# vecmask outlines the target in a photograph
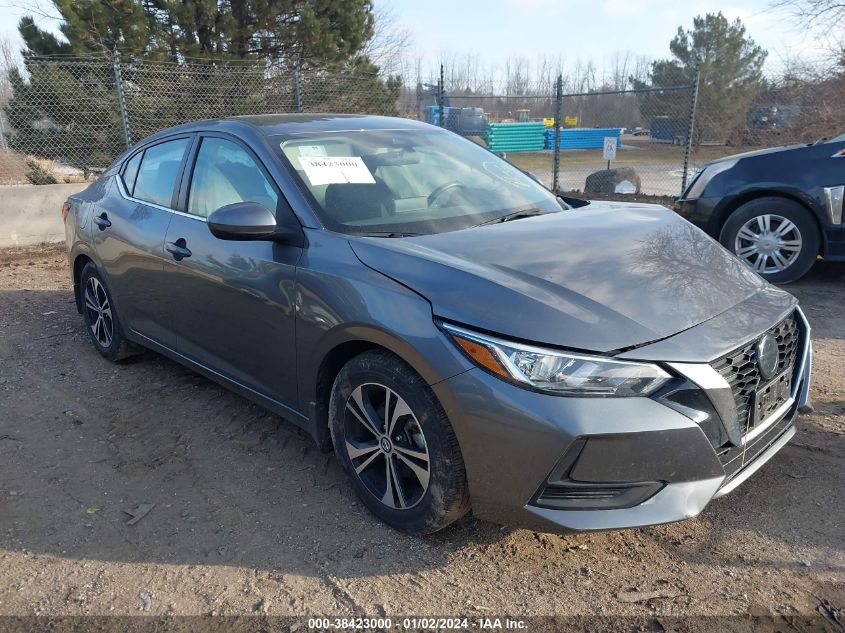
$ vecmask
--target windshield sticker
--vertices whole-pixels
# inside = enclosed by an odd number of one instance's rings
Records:
[[[374,184],[375,180],[361,157],[300,157],[299,161],[307,176],[312,186],[345,183],[363,183]]]
[[[299,156],[302,157],[324,157],[327,155],[324,147],[320,145],[302,145],[298,146]]]

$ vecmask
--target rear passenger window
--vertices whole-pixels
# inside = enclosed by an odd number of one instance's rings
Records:
[[[133,197],[162,206],[170,207],[179,167],[190,139],[185,138],[166,142],[155,145],[144,151],[134,188]]]
[[[124,184],[129,195],[132,195],[138,171],[139,166],[143,152],[140,152],[131,158],[125,165],[122,176]]]

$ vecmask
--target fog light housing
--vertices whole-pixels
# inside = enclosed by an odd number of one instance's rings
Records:
[[[623,509],[636,506],[653,496],[666,485],[662,482],[649,482],[634,484],[598,484],[574,482],[565,483],[547,484],[535,500],[534,505],[551,509],[566,510],[582,510]]]
[[[581,437],[574,441],[552,471],[531,502],[534,506],[558,510],[580,510],[623,509],[636,506],[652,497],[665,486],[665,482],[605,482],[597,483],[572,480],[570,474],[589,439]]]

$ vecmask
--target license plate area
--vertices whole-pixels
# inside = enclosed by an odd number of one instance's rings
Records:
[[[749,431],[754,429],[768,418],[791,397],[792,371],[791,367],[758,389],[754,394],[752,414],[749,421]]]

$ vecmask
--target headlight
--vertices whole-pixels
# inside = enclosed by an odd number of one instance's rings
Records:
[[[700,197],[707,185],[714,176],[731,168],[737,163],[737,159],[732,160],[727,160],[715,163],[706,167],[700,175],[694,180],[684,196],[687,199],[696,199]]]
[[[654,392],[672,378],[669,374],[656,365],[623,361],[608,358],[569,353],[511,342],[473,332],[445,323],[444,328],[464,352],[480,366],[503,379],[555,395],[572,396],[612,396],[625,397],[646,396]]]

